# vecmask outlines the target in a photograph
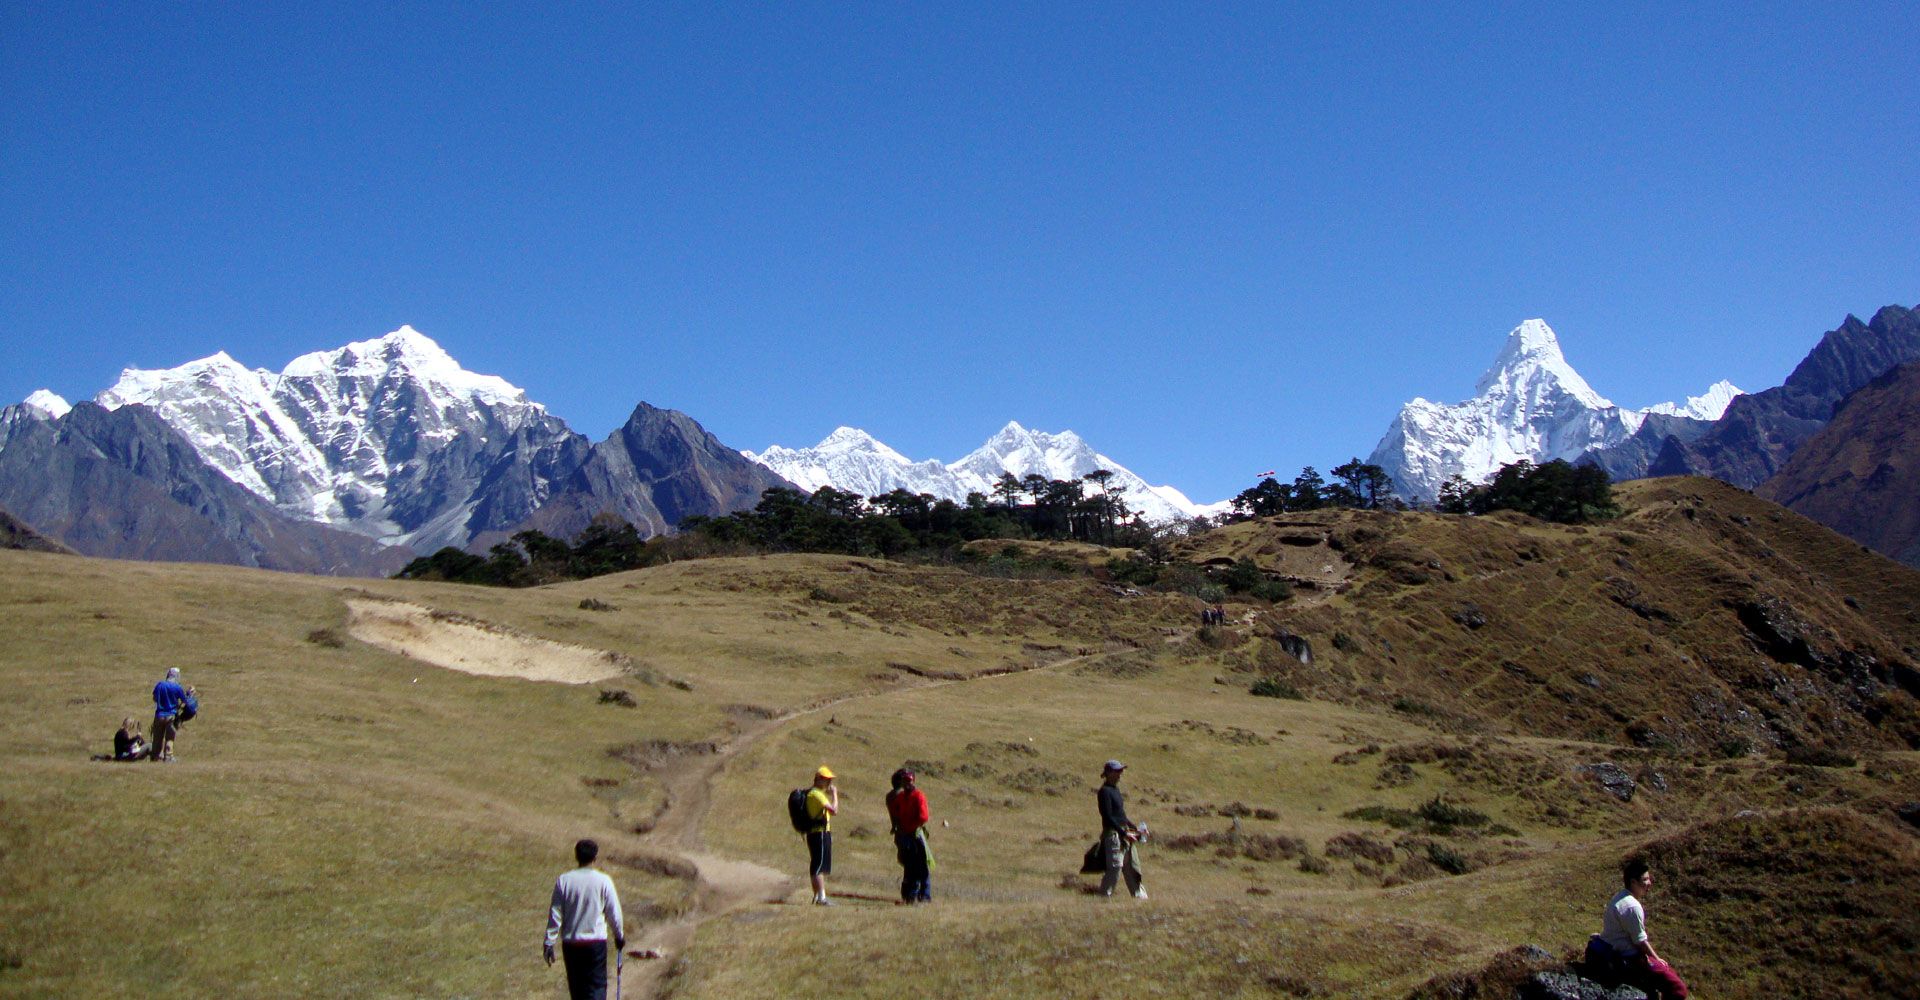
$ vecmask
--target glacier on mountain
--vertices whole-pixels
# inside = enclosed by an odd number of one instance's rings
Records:
[[[223,352],[167,370],[129,369],[95,400],[109,409],[136,404],[149,407],[184,435],[206,461],[235,482],[295,518],[322,522],[385,541],[425,548],[463,544],[482,527],[471,522],[482,491],[504,476],[532,477],[521,490],[535,507],[551,485],[540,471],[541,457],[557,449],[584,450],[564,424],[503,379],[467,372],[432,340],[407,325],[385,336],[295,358],[281,373],[247,368]]]
[[[1055,434],[1028,429],[1011,421],[977,449],[953,463],[911,460],[859,429],[841,426],[814,447],[797,449],[774,445],[758,453],[746,451],[742,454],[808,491],[827,486],[869,497],[899,489],[962,502],[971,491],[990,496],[1002,472],[1020,478],[1031,474],[1059,480],[1078,478],[1101,468],[1114,473],[1107,486],[1150,522],[1160,523],[1219,513],[1225,504],[1199,505],[1171,486],[1155,486],[1096,450],[1071,430]]]
[[[1717,419],[1740,390],[1724,380],[1683,404],[1664,403],[1642,409],[1625,409],[1598,394],[1567,362],[1554,331],[1541,319],[1529,319],[1512,330],[1491,366],[1479,377],[1473,399],[1445,405],[1418,397],[1404,405],[1369,458],[1392,476],[1396,492],[1410,500],[1434,500],[1443,482],[1457,475],[1471,482],[1482,482],[1504,465],[1520,461],[1574,460],[1586,452],[1615,445],[1632,435],[1652,412],[1709,420]]]

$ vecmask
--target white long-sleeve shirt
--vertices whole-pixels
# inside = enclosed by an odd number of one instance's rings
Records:
[[[1612,898],[1603,911],[1602,937],[1610,947],[1623,956],[1638,955],[1638,943],[1649,939],[1645,927],[1645,914],[1643,905],[1629,890],[1623,889]]]
[[[545,940],[550,947],[562,939],[572,942],[608,941],[608,924],[617,929],[622,927],[622,914],[617,891],[611,878],[604,873],[588,867],[580,867],[565,873],[557,879],[552,895]]]

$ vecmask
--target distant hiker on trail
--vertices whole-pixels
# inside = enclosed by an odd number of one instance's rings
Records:
[[[1103,784],[1097,792],[1098,807],[1102,825],[1101,842],[1105,866],[1101,889],[1102,896],[1110,897],[1123,874],[1129,891],[1137,899],[1147,899],[1137,855],[1137,843],[1144,834],[1144,828],[1136,826],[1127,816],[1124,807],[1124,795],[1117,786],[1126,766],[1118,760],[1108,760],[1103,768]]]
[[[138,725],[132,717],[128,717],[123,720],[123,726],[115,733],[113,761],[132,761],[141,759],[147,755],[148,747],[140,732]]]
[[[179,684],[180,671],[178,667],[170,667],[163,680],[156,684],[153,691],[155,711],[152,725],[150,759],[156,762],[173,760],[172,746],[177,730],[177,716],[187,702],[187,691]]]
[[[832,862],[831,822],[839,807],[839,789],[834,785],[835,774],[824,765],[816,770],[812,788],[806,793],[806,809],[810,827],[805,833],[809,857],[809,874],[813,891],[812,903],[816,905],[832,905],[826,893],[826,877],[831,874]]]
[[[1647,992],[1652,1000],[1681,1000],[1689,995],[1689,989],[1669,964],[1658,955],[1648,937],[1643,899],[1652,885],[1651,873],[1645,860],[1634,858],[1621,865],[1623,887],[1602,910],[1602,932],[1589,940],[1585,957],[1588,970],[1618,970],[1619,978]]]
[[[931,858],[926,829],[931,815],[926,797],[916,786],[916,774],[903,766],[892,775],[892,790],[887,794],[886,801],[899,862],[903,870],[901,901],[909,904],[931,902],[930,886]]]
[[[607,982],[608,936],[611,931],[616,956],[625,948],[622,910],[612,878],[593,868],[599,850],[594,840],[582,839],[573,848],[578,867],[561,875],[553,888],[542,954],[550,967],[554,962],[556,942],[561,947],[571,1000],[605,1000]]]

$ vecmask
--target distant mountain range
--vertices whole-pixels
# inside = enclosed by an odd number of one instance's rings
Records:
[[[1492,366],[1481,376],[1473,399],[1445,406],[1417,398],[1404,406],[1369,460],[1386,468],[1403,498],[1428,501],[1450,475],[1480,482],[1511,461],[1565,459],[1602,468],[1616,481],[1654,476],[1701,475],[1756,490],[1894,557],[1920,567],[1920,493],[1908,487],[1917,425],[1905,400],[1907,382],[1888,375],[1900,366],[1920,360],[1920,312],[1892,304],[1864,322],[1851,315],[1821,339],[1780,386],[1747,395],[1724,381],[1682,404],[1663,404],[1642,410],[1620,409],[1599,395],[1567,364],[1551,328],[1533,319],[1514,328]]]
[[[1879,309],[1868,323],[1848,315],[1839,327],[1826,333],[1781,385],[1734,402],[1720,420],[1696,436],[1668,435],[1644,471],[1645,476],[1706,475],[1746,488],[1756,488],[1784,466],[1796,450],[1831,420],[1842,399],[1899,365],[1920,358],[1920,313],[1896,305]]]
[[[755,503],[761,491],[784,481],[717,441],[687,415],[640,404],[626,426],[596,445],[501,378],[467,372],[430,339],[407,326],[383,337],[297,358],[279,373],[244,367],[223,352],[169,370],[127,370],[92,402],[74,406],[44,390],[0,412],[0,501],[27,523],[86,554],[133,558],[202,560],[329,573],[389,573],[414,555],[447,546],[483,546],[529,526],[575,533],[602,512],[622,516],[649,534],[663,532],[691,513],[718,515]]]
[[[974,492],[990,495],[1001,474],[1066,479],[1106,469],[1129,506],[1157,523],[1217,513],[1227,504],[1196,504],[1175,488],[1149,483],[1072,432],[1041,433],[1012,422],[954,463],[909,459],[864,431],[842,426],[814,447],[737,452],[684,414],[639,403],[624,426],[593,443],[501,378],[466,371],[429,338],[404,326],[389,335],[299,357],[279,372],[248,368],[222,353],[163,371],[130,369],[92,401],[75,406],[44,390],[0,411],[0,505],[39,534],[86,554],[129,558],[206,560],[312,572],[381,573],[442,545],[480,549],[527,527],[571,537],[600,515],[620,516],[650,535],[668,531],[692,514],[715,516],[752,506],[768,487],[834,487],[867,497],[899,489],[961,501]],[[1914,561],[1907,430],[1904,381],[1880,377],[1920,356],[1920,312],[1889,305],[1864,323],[1851,316],[1825,335],[1781,386],[1748,395],[1723,380],[1684,402],[1628,410],[1602,397],[1570,366],[1547,323],[1530,319],[1512,330],[1470,399],[1449,405],[1416,399],[1403,406],[1368,460],[1386,468],[1403,497],[1429,501],[1451,475],[1481,481],[1507,462],[1561,458],[1598,465],[1617,479],[1673,474],[1708,475],[1765,492],[1899,558]]]
[[[1072,431],[1050,433],[1031,430],[1011,421],[977,449],[953,463],[910,460],[862,430],[842,426],[814,447],[795,449],[774,445],[759,453],[745,452],[746,456],[808,491],[827,486],[872,497],[899,489],[960,502],[973,491],[990,497],[1001,474],[1010,473],[1017,479],[1032,475],[1061,480],[1079,478],[1102,468],[1114,474],[1106,487],[1149,521],[1158,523],[1219,513],[1227,504],[1197,505],[1174,487],[1152,485],[1114,460],[1098,452]]]
[[[1519,461],[1571,460],[1625,442],[1650,419],[1708,421],[1716,419],[1742,390],[1723,380],[1683,403],[1665,403],[1639,410],[1619,407],[1597,393],[1566,360],[1554,331],[1542,320],[1532,318],[1513,328],[1491,366],[1478,378],[1475,397],[1450,405],[1417,398],[1404,405],[1368,459],[1389,472],[1396,492],[1409,500],[1432,501],[1448,478],[1458,476],[1470,482],[1484,481],[1502,466]]]

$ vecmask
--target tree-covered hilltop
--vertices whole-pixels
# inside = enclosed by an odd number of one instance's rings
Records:
[[[720,517],[693,516],[682,521],[677,534],[644,540],[633,526],[611,515],[601,515],[572,544],[537,531],[522,531],[482,556],[449,547],[409,563],[396,577],[510,586],[527,586],[590,577],[704,555],[782,552],[813,552],[883,557],[952,556],[968,542],[994,538],[1078,542],[1134,548],[1147,542],[1155,532],[1125,501],[1124,492],[1107,470],[1097,470],[1084,477],[1062,480],[1002,474],[991,498],[975,491],[963,503],[898,489],[871,498],[826,486],[809,494],[785,487],[766,490],[754,508]]]
[[[1596,466],[1576,466],[1560,459],[1537,465],[1525,460],[1503,466],[1487,483],[1472,485],[1456,474],[1442,485],[1436,507],[1443,513],[1484,514],[1499,510],[1512,510],[1557,523],[1575,523],[1612,518],[1619,514],[1608,473]]]
[[[1405,505],[1392,495],[1390,476],[1381,466],[1365,463],[1356,457],[1331,470],[1336,482],[1330,483],[1312,466],[1305,466],[1291,483],[1282,483],[1270,476],[1232,498],[1230,519],[1242,520],[1284,513],[1328,508],[1383,509],[1403,509]]]

